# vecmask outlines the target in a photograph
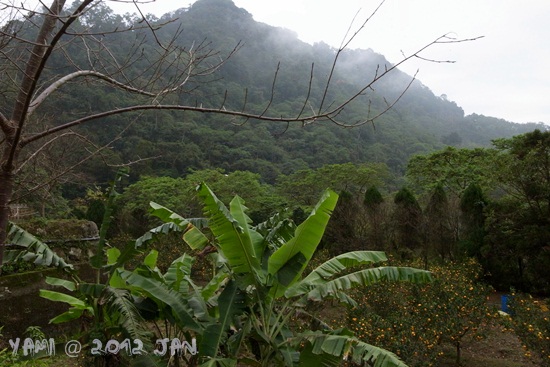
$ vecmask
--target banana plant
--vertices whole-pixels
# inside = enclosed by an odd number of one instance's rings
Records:
[[[8,233],[7,238],[9,243],[5,252],[3,262],[0,266],[6,264],[15,263],[20,260],[33,263],[40,266],[55,267],[62,270],[73,271],[73,265],[69,264],[46,244],[25,230],[14,223],[9,222],[7,231]]]
[[[253,227],[244,202],[238,195],[226,207],[205,184],[200,184],[196,190],[204,205],[204,212],[208,220],[208,228],[214,236],[214,241],[205,241],[208,236],[199,234],[198,228],[166,208],[153,204],[153,214],[175,225],[184,223],[185,241],[192,249],[202,250],[207,246],[214,247],[221,266],[210,284],[198,290],[207,306],[211,320],[205,324],[199,347],[202,366],[233,366],[237,364],[255,366],[309,366],[317,362],[323,365],[337,365],[343,358],[372,363],[377,367],[406,366],[392,353],[359,340],[346,330],[331,330],[327,327],[318,331],[295,332],[290,327],[292,317],[308,303],[332,298],[352,307],[356,302],[345,293],[349,289],[382,281],[406,281],[419,283],[431,281],[430,273],[423,270],[400,267],[373,267],[372,264],[388,260],[383,252],[358,251],[340,255],[324,263],[304,277],[303,273],[317,248],[338,198],[334,192],[327,190],[306,220],[297,227],[289,220],[276,216],[267,222]],[[349,272],[350,267],[364,266],[355,272]]]
[[[317,248],[338,198],[334,192],[327,190],[308,218],[299,226],[277,214],[267,222],[252,226],[244,201],[236,195],[227,208],[204,183],[197,188],[198,195],[203,202],[206,219],[186,219],[159,205],[152,203],[152,214],[166,222],[151,230],[121,251],[114,249],[108,249],[101,269],[109,275],[108,283],[91,285],[50,279],[49,282],[80,293],[81,297],[63,296],[57,293],[42,293],[47,298],[64,302],[72,305],[68,312],[58,317],[56,321],[64,321],[78,317],[87,312],[98,312],[95,307],[98,297],[108,294],[122,297],[133,302],[133,308],[124,303],[132,312],[113,311],[119,318],[110,320],[122,323],[124,327],[135,326],[136,335],[142,324],[134,311],[139,310],[139,316],[152,321],[162,321],[170,330],[161,331],[158,327],[158,334],[167,337],[183,336],[185,340],[196,339],[199,353],[195,355],[170,357],[169,364],[183,361],[189,366],[213,367],[245,365],[256,366],[310,366],[316,363],[325,366],[336,366],[343,358],[358,362],[369,362],[378,367],[405,366],[393,353],[358,340],[347,330],[332,330],[325,324],[323,329],[298,332],[291,329],[292,317],[299,312],[306,314],[305,306],[310,302],[317,302],[332,298],[352,307],[356,302],[345,293],[351,288],[385,280],[424,282],[432,280],[429,272],[410,268],[388,267],[372,267],[373,264],[387,260],[383,252],[358,251],[340,255],[324,263],[306,275],[303,274]],[[200,286],[193,282],[191,268],[194,258],[185,253],[174,261],[164,274],[156,266],[157,252],[151,251],[141,265],[132,270],[125,269],[125,263],[137,253],[143,251],[155,237],[171,231],[179,231],[190,249],[203,254],[209,252],[216,265],[216,272],[207,284]],[[140,359],[138,365],[160,365],[158,359]],[[364,267],[354,272],[349,272],[351,267]]]
[[[81,280],[76,273],[71,273],[70,279],[64,279],[52,277],[46,277],[46,283],[53,286],[64,288],[63,292],[41,289],[39,293],[41,297],[51,301],[65,303],[69,306],[68,310],[49,320],[53,324],[59,324],[73,321],[81,318],[91,321],[82,335],[86,349],[97,348],[102,354],[95,357],[93,363],[97,366],[109,365],[108,359],[115,359],[116,355],[101,352],[109,339],[120,340],[130,340],[130,351],[136,350],[136,346],[141,346],[136,356],[129,358],[132,354],[128,351],[120,353],[126,364],[140,366],[158,366],[158,358],[140,351],[153,351],[152,334],[146,324],[139,305],[129,288],[121,285],[120,277],[113,271],[104,282],[89,283]],[[104,253],[106,257],[104,271],[117,261],[121,252],[115,248],[111,248]],[[150,231],[140,238],[136,242],[143,246],[150,238]],[[136,339],[141,344],[135,345]],[[157,287],[157,293],[162,292]],[[145,259],[150,261],[150,256]]]

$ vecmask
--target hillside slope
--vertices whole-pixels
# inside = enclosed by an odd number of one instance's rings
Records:
[[[344,129],[325,121],[302,126],[252,121],[234,121],[225,117],[163,111],[108,119],[79,127],[76,131],[85,135],[98,144],[106,144],[119,134],[120,138],[110,144],[114,148],[81,166],[81,179],[88,183],[107,182],[114,174],[104,168],[103,161],[119,163],[141,160],[134,166],[132,180],[144,175],[182,176],[191,170],[207,168],[222,168],[229,171],[244,170],[260,173],[265,181],[273,183],[279,174],[288,174],[299,169],[319,167],[326,164],[350,162],[356,163],[375,162],[385,163],[398,176],[402,174],[410,155],[426,153],[450,145],[463,147],[486,146],[495,138],[506,137],[546,127],[539,124],[519,124],[480,115],[464,116],[464,111],[453,102],[435,95],[419,81],[414,81],[403,97],[392,109],[373,124]],[[298,114],[309,92],[308,108],[319,109],[336,50],[323,43],[309,45],[299,40],[293,32],[254,21],[252,15],[229,0],[198,0],[191,7],[179,9],[158,19],[157,23],[166,23],[155,35],[164,42],[178,34],[177,43],[188,50],[201,46],[217,51],[221,59],[240,43],[242,48],[215,74],[188,85],[188,93],[177,96],[177,102],[240,109],[245,101],[248,109],[262,111],[269,105],[269,113],[274,116]],[[62,88],[61,97],[44,104],[42,115],[55,117],[50,124],[62,124],[66,116],[75,116],[86,105],[92,111],[103,106],[118,107],[128,102],[115,90],[102,84],[76,83]],[[325,104],[341,100],[373,77],[377,69],[381,70],[390,64],[383,56],[370,50],[356,49],[342,53],[332,79]],[[375,115],[404,90],[412,77],[396,70],[377,82],[361,104],[348,107],[338,118],[350,123]],[[86,25],[93,31],[118,26],[123,18],[110,12],[101,9],[86,15]],[[67,64],[61,52],[47,68],[53,78],[78,65]],[[107,34],[104,39],[116,45],[114,52],[125,55],[132,45],[121,34]],[[69,51],[74,59],[87,63],[86,48],[71,44]],[[145,35],[144,60],[154,52],[155,39]],[[137,61],[127,75],[140,75],[142,65]],[[79,160],[83,151],[76,151],[66,159],[70,162]],[[312,64],[316,65],[310,81]]]

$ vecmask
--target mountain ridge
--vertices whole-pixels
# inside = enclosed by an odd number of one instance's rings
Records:
[[[197,154],[202,157],[187,166],[193,169],[217,167],[228,171],[247,170],[261,174],[266,180],[272,182],[279,173],[288,174],[298,169],[318,167],[323,164],[352,162],[357,163],[371,162],[384,163],[398,176],[403,173],[409,157],[415,154],[423,154],[452,145],[460,147],[488,146],[492,139],[506,137],[546,127],[539,124],[520,124],[481,115],[464,116],[464,111],[456,103],[434,95],[430,88],[416,79],[397,104],[376,122],[352,129],[341,129],[335,126],[316,124],[304,127],[292,126],[288,129],[282,124],[255,123],[235,130],[235,126],[228,126],[223,119],[215,116],[203,117],[195,123],[202,125],[200,130],[209,137],[203,139],[196,129],[186,133],[194,137],[188,143],[198,152],[202,146],[210,146],[217,154]],[[211,106],[216,107],[225,102],[228,107],[241,108],[246,88],[249,107],[257,104],[257,110],[262,111],[272,96],[271,109],[276,114],[287,115],[298,112],[307,94],[312,64],[314,65],[310,102],[317,109],[337,50],[324,43],[309,44],[298,39],[297,35],[290,30],[255,21],[249,12],[236,6],[232,0],[198,0],[189,7],[166,15],[160,21],[175,17],[179,19],[163,30],[169,38],[172,30],[181,27],[185,31],[179,41],[184,46],[205,39],[211,42],[211,48],[228,52],[242,41],[242,48],[221,68],[216,76],[219,80],[201,95],[208,95]],[[386,58],[370,49],[352,49],[341,52],[328,95],[335,100],[341,95],[348,95],[373,77],[377,71],[392,65]],[[383,109],[387,100],[396,99],[413,77],[397,69],[375,84],[374,92],[364,104],[344,110],[345,118],[352,122],[364,118],[371,109]],[[278,72],[273,97],[271,93],[276,70]],[[259,145],[271,153],[261,152],[255,145]],[[263,136],[266,141],[258,141],[257,136]],[[185,173],[180,169],[170,175]],[[220,131],[231,131],[231,137]],[[197,103],[191,97],[187,103]]]
[[[395,106],[377,120],[354,128],[343,129],[327,121],[302,125],[249,121],[235,121],[225,116],[160,111],[139,115],[139,123],[131,122],[137,117],[130,115],[103,119],[74,130],[101,146],[122,134],[100,158],[87,161],[80,168],[88,183],[107,182],[113,177],[113,171],[104,169],[103,160],[120,164],[137,161],[132,171],[132,182],[144,175],[161,176],[184,176],[190,171],[211,168],[220,168],[227,171],[246,170],[260,174],[265,182],[275,182],[278,176],[325,165],[351,162],[355,164],[376,163],[384,164],[398,177],[402,175],[411,155],[429,153],[449,145],[460,147],[488,146],[492,139],[508,137],[537,129],[547,129],[543,124],[520,124],[475,114],[466,116],[456,103],[436,95],[426,86],[416,79]],[[153,51],[157,41],[168,42],[177,34],[177,45],[186,50],[207,47],[222,58],[241,46],[215,74],[186,86],[189,92],[170,97],[174,103],[241,110],[244,102],[250,111],[260,113],[269,105],[268,112],[274,116],[290,116],[298,114],[302,108],[319,110],[352,95],[379,71],[392,66],[386,58],[370,49],[354,49],[341,52],[328,91],[325,88],[337,50],[324,43],[309,44],[302,41],[291,31],[255,21],[250,13],[236,6],[232,0],[199,0],[187,8],[178,9],[152,21],[154,25],[165,24],[152,35],[144,35],[144,56]],[[82,112],[82,107],[99,111],[105,108],[118,108],[132,103],[129,97],[104,84],[72,83],[59,90],[59,97],[44,104],[42,114],[56,116],[52,124],[58,124]],[[338,118],[352,124],[385,109],[387,101],[395,100],[413,78],[397,69],[375,83],[361,102],[346,107]],[[86,15],[86,24],[91,31],[118,27],[123,20],[121,16],[104,9],[97,9]],[[132,43],[121,34],[106,34],[105,39],[117,46],[112,51],[123,59]],[[68,64],[61,53],[48,68],[52,81],[68,70],[84,66]],[[87,63],[86,49],[73,43],[68,46],[75,62]],[[141,60],[137,60],[127,75],[141,75]],[[142,20],[137,16],[133,21],[138,23]]]

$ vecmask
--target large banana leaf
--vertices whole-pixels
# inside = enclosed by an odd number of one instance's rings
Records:
[[[209,357],[215,357],[218,352],[219,348],[227,339],[227,332],[235,316],[244,312],[246,308],[246,296],[238,287],[235,281],[230,281],[220,295],[218,299],[218,306],[219,314],[216,323],[208,326],[205,331],[200,348],[201,355]]]
[[[207,226],[207,220],[203,218],[185,219],[178,214],[167,208],[154,202],[150,202],[151,210],[151,214],[157,217],[166,223],[173,223],[177,225],[183,233],[183,240],[188,243],[192,249],[202,249],[206,244],[209,241],[199,229]]]
[[[184,254],[173,261],[170,266],[167,270],[163,277],[166,285],[171,289],[175,290],[180,293],[184,295],[188,295],[190,286],[190,278],[194,258],[186,254]]]
[[[290,284],[300,276],[313,255],[324,233],[327,224],[338,199],[338,195],[334,192],[330,190],[326,190],[322,197],[308,218],[296,228],[294,237],[287,242],[271,255],[268,261],[268,273],[279,278],[292,279],[292,281],[286,283]],[[295,264],[298,254],[302,255],[304,260],[302,265],[296,269]],[[274,296],[277,297],[283,294],[286,287],[279,287],[275,292]]]
[[[164,284],[157,280],[143,276],[120,268],[115,270],[119,277],[127,283],[131,290],[140,293],[157,301],[167,305],[171,308],[173,315],[181,325],[185,325],[190,330],[202,333],[203,327],[195,318],[196,314],[204,314],[204,310],[193,310],[190,304],[177,292],[169,288]]]
[[[307,294],[307,299],[315,301],[320,301],[329,296],[338,297],[339,300],[349,303],[355,307],[355,301],[348,297],[344,300],[338,296],[344,291],[357,286],[364,286],[382,281],[405,281],[415,283],[424,283],[432,281],[432,276],[430,272],[424,270],[406,267],[378,267],[361,270],[350,274],[343,275],[337,278],[318,285],[311,285],[310,290]]]
[[[66,262],[44,243],[25,230],[15,224],[10,222],[8,226],[8,240],[10,244],[21,248],[16,250],[10,250],[5,252],[4,261],[3,263],[7,263],[16,261],[20,258],[26,261],[32,262],[38,265],[45,266],[54,266],[66,270],[72,270],[74,267]]]
[[[349,335],[326,334],[319,332],[308,332],[300,334],[296,339],[300,341],[308,341],[311,345],[311,351],[302,355],[300,359],[300,366],[308,367],[314,365],[319,360],[316,358],[307,358],[315,355],[326,354],[339,357],[343,359],[349,359],[355,363],[362,365],[367,362],[374,367],[407,367],[407,365],[398,358],[395,354],[388,351],[363,342]]]
[[[244,275],[253,277],[252,282],[263,279],[260,267],[260,261],[256,253],[251,237],[248,225],[243,226],[230,212],[227,208],[215,195],[206,184],[203,183],[197,188],[199,197],[203,200],[205,213],[209,219],[209,226],[216,237],[219,248],[227,260],[233,272]],[[235,215],[241,219],[246,215],[237,211],[244,210],[242,205],[234,205]]]
[[[160,219],[165,223],[170,222],[174,223],[180,226],[180,227],[184,227],[188,222],[186,219],[173,211],[161,205],[154,202],[150,202],[150,214]]]
[[[230,278],[230,273],[226,271],[218,271],[207,284],[203,286],[201,290],[201,294],[202,298],[206,301],[209,306],[213,307],[217,306],[218,302],[217,300],[218,296],[217,291],[223,288],[223,284],[228,282]]]
[[[79,318],[86,310],[93,314],[94,312],[92,307],[87,304],[82,300],[67,294],[54,291],[44,290],[40,290],[39,296],[52,301],[68,303],[71,307],[69,310],[53,318],[50,322],[54,324],[66,322]],[[63,279],[51,277],[46,277],[46,283],[51,285],[60,286],[72,292],[76,291],[77,285],[71,281]]]
[[[298,282],[293,284],[285,293],[285,297],[292,297],[304,294],[310,291],[313,287],[324,284],[336,275],[347,269],[356,266],[388,261],[384,252],[380,251],[354,251],[352,252],[344,253],[330,259],[316,268],[306,277]]]
[[[252,220],[245,214],[248,209],[244,204],[244,200],[236,195],[230,203],[230,212],[234,219],[235,218],[240,225],[244,232],[246,233],[246,237],[250,239],[255,256],[257,259],[261,259],[265,248],[264,241],[263,237],[256,231],[251,227]]]
[[[46,277],[45,282],[48,284],[56,286],[60,286],[68,290],[73,292],[76,290],[77,286],[75,282],[64,279],[57,278],[53,277]]]
[[[45,290],[41,289],[39,292],[40,297],[56,302],[61,302],[69,304],[71,307],[69,310],[53,318],[49,323],[56,324],[67,322],[81,317],[84,311],[89,311],[92,315],[94,312],[93,308],[87,304],[83,301],[77,298],[64,293],[53,291]]]

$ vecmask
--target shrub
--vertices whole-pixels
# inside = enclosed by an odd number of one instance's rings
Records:
[[[481,269],[475,260],[471,259],[464,262],[432,267],[435,281],[429,284],[417,285],[402,283],[394,283],[376,284],[365,289],[355,297],[360,298],[360,306],[350,311],[348,318],[348,327],[353,330],[360,339],[392,351],[402,358],[410,366],[434,366],[442,354],[441,343],[450,343],[456,347],[458,361],[460,357],[461,340],[467,335],[480,337],[479,329],[482,324],[490,319],[493,315],[488,306],[486,296],[488,288],[477,280]]]
[[[550,367],[550,298],[545,301],[535,299],[528,295],[520,294],[516,294],[510,299],[509,304],[513,315],[511,319],[512,326],[514,330],[527,350],[527,355],[531,352],[539,355],[542,361],[541,367]]]

